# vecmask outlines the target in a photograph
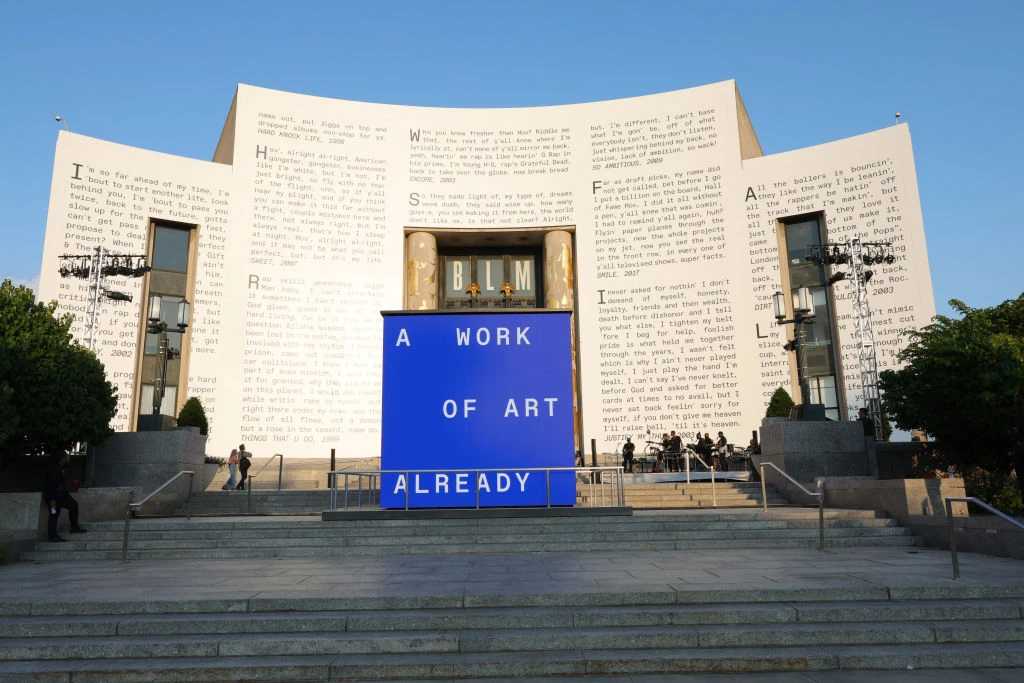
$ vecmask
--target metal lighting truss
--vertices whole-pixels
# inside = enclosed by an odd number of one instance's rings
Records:
[[[86,347],[95,354],[98,343],[102,309],[103,271],[105,258],[107,253],[103,246],[97,246],[93,254],[89,271],[89,281],[84,326],[84,338]]]
[[[145,264],[145,255],[111,254],[102,246],[97,246],[92,254],[80,255],[61,255],[60,276],[65,277],[75,277],[88,280],[88,287],[83,334],[85,346],[95,354],[99,340],[102,317],[102,306],[104,298],[131,302],[131,296],[122,292],[109,289],[105,284],[105,278],[112,276],[142,277],[152,268]]]
[[[880,395],[878,385],[878,373],[867,286],[874,272],[864,267],[876,264],[893,264],[896,258],[890,253],[891,242],[862,242],[857,238],[850,237],[846,243],[827,243],[810,246],[811,252],[807,259],[820,265],[850,265],[849,277],[854,285],[853,314],[863,397],[869,414],[874,424],[876,437],[882,438],[882,419]],[[835,272],[826,282],[827,287],[847,277],[847,272]]]
[[[868,408],[868,412],[874,424],[876,439],[883,435],[880,395],[878,385],[878,372],[871,318],[871,312],[869,303],[862,244],[858,238],[850,238],[847,245],[851,263],[851,276],[854,288],[853,313],[863,396]],[[886,247],[891,246],[885,242]]]

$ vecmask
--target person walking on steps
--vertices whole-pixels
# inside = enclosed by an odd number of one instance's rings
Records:
[[[231,490],[236,488],[238,483],[238,466],[239,462],[238,451],[237,449],[232,449],[228,461],[229,476],[222,488],[222,490]]]
[[[55,457],[47,469],[43,498],[45,503],[48,507],[48,520],[47,524],[48,538],[49,542],[62,542],[66,540],[57,534],[57,524],[61,508],[65,508],[69,511],[70,527],[71,533],[85,533],[86,529],[80,526],[78,522],[79,511],[77,501],[70,495],[65,477],[65,469],[71,458],[66,452]]]
[[[245,484],[248,477],[248,471],[251,466],[250,454],[245,449],[244,443],[239,446],[238,452],[239,468],[241,475],[240,481],[237,487],[237,490],[245,490]]]

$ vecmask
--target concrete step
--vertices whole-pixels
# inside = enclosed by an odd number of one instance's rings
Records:
[[[455,532],[437,533],[429,536],[410,531],[383,536],[373,534],[348,535],[343,539],[326,535],[274,534],[215,532],[201,536],[180,532],[159,537],[148,534],[131,534],[131,546],[136,549],[155,548],[230,547],[244,544],[249,547],[301,546],[328,546],[343,543],[350,546],[364,546],[402,544],[426,544],[438,542],[478,544],[482,542],[480,535]],[[805,537],[811,532],[817,533],[817,525],[803,524],[772,528],[739,528],[654,530],[646,531],[624,530],[619,532],[586,530],[550,534],[539,540],[536,533],[497,532],[486,534],[486,543],[496,545],[511,545],[542,541],[546,543],[559,543],[564,541],[587,542],[650,542],[683,540],[759,538],[770,532],[774,538]],[[825,533],[828,538],[908,535],[907,528],[890,523],[867,526],[828,526]],[[45,548],[116,549],[121,548],[122,536],[115,533],[95,533],[87,539],[77,535],[74,541],[59,545],[47,543]]]
[[[149,614],[116,615],[102,614],[0,617],[0,638],[26,640],[77,637],[273,633],[451,630],[476,630],[544,628],[622,628],[675,625],[680,626],[775,625],[795,623],[819,625],[836,623],[934,622],[933,628],[968,617],[971,622],[998,620],[1016,628],[1021,626],[1021,607],[1011,601],[971,600],[967,614],[964,601],[928,601],[891,603],[887,602],[810,603],[697,605],[650,605],[579,607],[571,610],[534,607],[398,610],[271,611],[258,613],[258,619],[248,612]]]
[[[448,680],[456,678],[488,678],[517,679],[528,677],[822,671],[886,669],[960,669],[969,661],[972,667],[1020,667],[1024,661],[1024,646],[1017,643],[981,643],[951,648],[945,645],[898,645],[763,649],[712,649],[639,652],[635,650],[490,653],[337,655],[278,657],[235,657],[66,660],[47,662],[12,662],[0,664],[0,676],[18,680],[67,681],[86,683],[174,681],[244,681],[263,680],[288,681],[339,680]]]
[[[241,546],[216,548],[142,549],[129,546],[128,560],[289,558],[346,557],[385,557],[397,555],[471,554],[488,553],[613,552],[720,549],[814,548],[818,545],[817,533],[795,538],[765,539],[729,539],[584,543],[535,543],[497,548],[486,543],[439,543],[367,546],[342,545],[315,547],[306,545],[294,547],[278,546],[267,548]],[[40,562],[53,562],[121,559],[121,550],[51,550],[38,548],[22,555],[23,561]],[[838,538],[826,536],[826,546],[831,548],[852,547],[913,547],[922,545],[921,539],[914,536],[897,536]]]
[[[840,589],[771,589],[674,595],[679,604],[662,604],[672,593],[523,594],[403,598],[298,598],[201,601],[95,603],[77,602],[27,604],[26,613],[0,617],[0,679],[103,681],[193,680],[336,680],[435,679],[610,674],[631,675],[699,672],[816,671],[871,669],[927,669],[1024,666],[1024,586],[950,586],[942,599],[927,599],[938,592],[909,585],[903,590],[869,587]]]
[[[479,518],[437,520],[420,518],[362,519],[333,522],[291,517],[160,519],[139,519],[132,523],[129,544],[129,559],[296,557],[382,556],[408,554],[626,551],[660,549],[806,547],[818,544],[818,510],[801,508],[778,508],[767,511],[744,509],[665,513],[651,512],[632,515]],[[922,542],[896,523],[871,511],[825,510],[826,544],[836,547],[863,546],[914,546]],[[123,525],[119,523],[93,524],[85,535],[69,535],[66,543],[40,542],[21,558],[30,562],[119,559],[123,538]]]
[[[448,629],[427,631],[339,632],[324,631],[199,634],[41,638],[0,638],[0,661],[25,660],[100,659],[155,657],[242,657],[256,653],[261,657],[395,653],[439,653],[530,652],[576,650],[629,650],[640,646],[646,651],[691,648],[772,648],[844,645],[918,644],[980,642],[991,643],[1021,643],[1024,639],[1024,620],[1007,621],[847,623],[832,622],[826,630],[814,623],[790,623],[782,630],[775,624],[711,626],[647,626],[575,628],[499,628],[464,631]]]

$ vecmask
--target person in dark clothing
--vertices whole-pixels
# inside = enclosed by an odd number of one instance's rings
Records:
[[[872,479],[879,479],[879,468],[875,444],[876,436],[875,425],[866,408],[860,408],[859,411],[857,421],[862,424],[865,443],[865,450]]]
[[[715,453],[714,454],[714,458],[717,466],[723,471],[727,471],[728,469],[727,459],[728,455],[728,442],[722,431],[718,431],[718,440],[714,444]]]
[[[70,457],[66,452],[54,458],[47,469],[43,497],[45,503],[48,507],[48,520],[47,524],[48,538],[49,542],[64,542],[65,540],[57,534],[57,524],[61,508],[66,508],[69,513],[71,533],[83,533],[87,530],[78,524],[79,511],[77,501],[69,494],[65,476],[65,468],[70,461]]]
[[[679,471],[682,452],[682,441],[680,436],[673,430],[670,434],[669,444],[666,449],[666,465],[668,471]]]
[[[866,408],[861,408],[859,411],[859,418],[856,420],[862,424],[864,436],[874,440],[875,436],[875,429],[874,422],[870,416]]]
[[[237,487],[238,490],[245,490],[245,483],[248,477],[247,473],[251,465],[250,455],[248,451],[245,450],[244,444],[239,446],[238,453],[240,477],[240,481]]]
[[[623,460],[622,465],[624,472],[633,472],[634,457],[635,451],[635,444],[632,444],[631,437],[627,437],[626,442],[623,446],[622,451]]]

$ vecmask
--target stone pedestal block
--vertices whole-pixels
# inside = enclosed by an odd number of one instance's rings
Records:
[[[765,421],[761,428],[761,460],[772,462],[800,483],[813,482],[816,477],[867,477],[871,475],[862,428],[858,422],[827,422]]]
[[[934,516],[945,517],[944,498],[966,496],[963,479],[945,478],[941,479],[906,479],[875,481],[869,480],[826,480],[826,506],[831,507],[878,510],[884,510],[903,524],[907,524],[912,516]],[[966,517],[968,513],[967,503],[952,503],[953,516]]]
[[[94,482],[95,487],[127,487],[138,488],[146,495],[154,490],[181,471],[194,471],[193,491],[202,491],[206,437],[189,430],[173,430],[156,432],[129,432],[117,433],[107,439],[102,447],[96,449]],[[153,514],[168,512],[185,499],[188,492],[188,481],[184,478],[167,489],[158,502],[154,500],[143,512]]]

